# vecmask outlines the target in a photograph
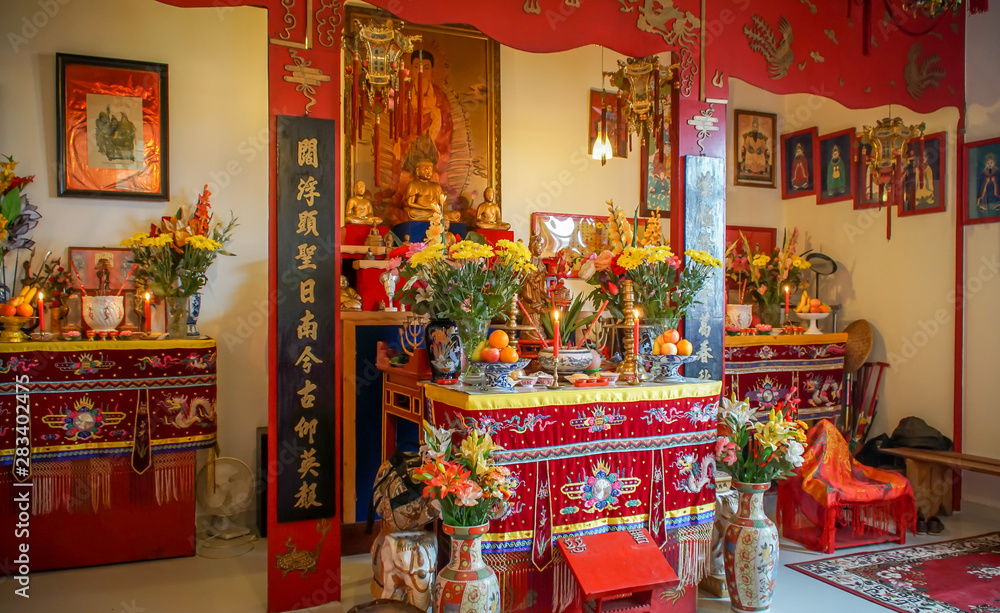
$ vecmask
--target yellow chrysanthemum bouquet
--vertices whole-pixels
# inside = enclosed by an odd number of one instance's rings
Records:
[[[494,246],[465,239],[447,248],[439,243],[433,244],[415,243],[405,247],[406,262],[399,271],[404,281],[399,292],[400,303],[412,305],[415,312],[429,315],[433,318],[446,318],[454,320],[458,325],[463,347],[474,348],[486,337],[486,327],[491,320],[507,311],[512,299],[522,287],[526,275],[535,270],[528,248],[523,243],[501,239]]]
[[[790,293],[803,285],[803,274],[812,266],[807,260],[796,253],[798,233],[795,228],[790,236],[786,235],[782,245],[773,249],[771,253],[766,253],[757,246],[751,246],[745,235],[741,234],[742,253],[737,252],[735,240],[727,251],[726,271],[728,280],[732,281],[738,291],[740,304],[752,299],[757,304],[762,314],[771,314],[780,307],[784,299],[784,288],[788,285]]]
[[[207,281],[206,274],[218,255],[233,255],[224,248],[231,240],[233,231],[237,225],[235,217],[225,224],[213,224],[213,215],[209,201],[211,195],[206,186],[193,212],[186,217],[180,208],[173,217],[163,217],[159,226],[152,224],[148,233],[138,233],[122,241],[122,245],[131,249],[136,269],[137,280],[144,280],[154,295],[165,297],[187,297],[199,293]]]

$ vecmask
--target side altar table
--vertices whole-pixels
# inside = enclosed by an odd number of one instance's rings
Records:
[[[0,498],[0,517],[9,530],[0,531],[0,552],[17,551],[13,527],[20,513],[14,497],[27,491],[30,498],[30,565],[31,571],[190,555],[194,553],[195,504],[194,500],[195,450],[214,446],[216,438],[216,342],[207,340],[149,341],[90,341],[0,344]],[[25,415],[25,404],[30,415],[31,475],[20,485],[25,475],[13,473],[24,465],[14,462],[18,415]]]
[[[680,579],[680,588],[664,593],[679,611],[695,611],[696,583],[706,574],[714,514],[713,465],[721,382],[690,379],[681,384],[549,389],[523,389],[505,393],[486,393],[463,387],[428,384],[424,387],[433,422],[440,427],[462,425],[490,432],[502,450],[493,454],[499,464],[509,467],[515,480],[514,494],[502,518],[493,521],[481,544],[485,560],[500,576],[503,612],[550,613],[577,609],[579,589],[555,543],[558,539],[622,530],[647,529]]]
[[[726,336],[724,349],[725,383],[724,396],[729,397],[734,392],[738,399],[746,399],[758,413],[758,418],[766,419],[768,411],[787,397],[791,389],[796,387],[799,400],[799,419],[827,419],[836,420],[842,411],[842,397],[844,361],[847,333],[814,335],[790,335]]]

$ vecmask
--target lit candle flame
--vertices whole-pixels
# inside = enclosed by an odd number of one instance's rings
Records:
[[[558,310],[554,310],[553,313],[553,315],[554,321],[558,322],[560,317],[559,312]]]

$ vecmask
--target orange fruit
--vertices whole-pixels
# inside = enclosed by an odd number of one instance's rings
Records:
[[[693,351],[693,347],[691,342],[685,339],[683,339],[677,342],[677,353],[684,356],[691,355]]]
[[[31,317],[34,313],[34,309],[29,303],[23,303],[17,307],[17,315],[24,317]]]
[[[673,329],[669,329],[662,334],[663,342],[670,343],[676,343],[680,340],[680,336],[677,330]]]
[[[678,352],[678,346],[672,342],[668,342],[661,345],[661,355],[676,355]]]
[[[512,363],[516,362],[519,358],[516,350],[512,347],[507,346],[503,348],[500,352],[500,361],[504,363]],[[503,335],[506,337],[506,334]]]
[[[502,349],[508,346],[509,342],[509,338],[507,333],[501,330],[496,330],[491,333],[488,340],[491,346],[497,349]]]
[[[17,312],[17,308],[13,305],[9,304],[0,305],[0,316],[11,317],[16,316]]]

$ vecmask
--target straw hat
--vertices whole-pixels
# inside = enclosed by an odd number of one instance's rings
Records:
[[[850,374],[855,372],[865,363],[871,352],[873,343],[873,335],[871,326],[865,319],[858,319],[847,326],[844,332],[848,334],[848,339],[846,344],[844,369],[846,373]]]

